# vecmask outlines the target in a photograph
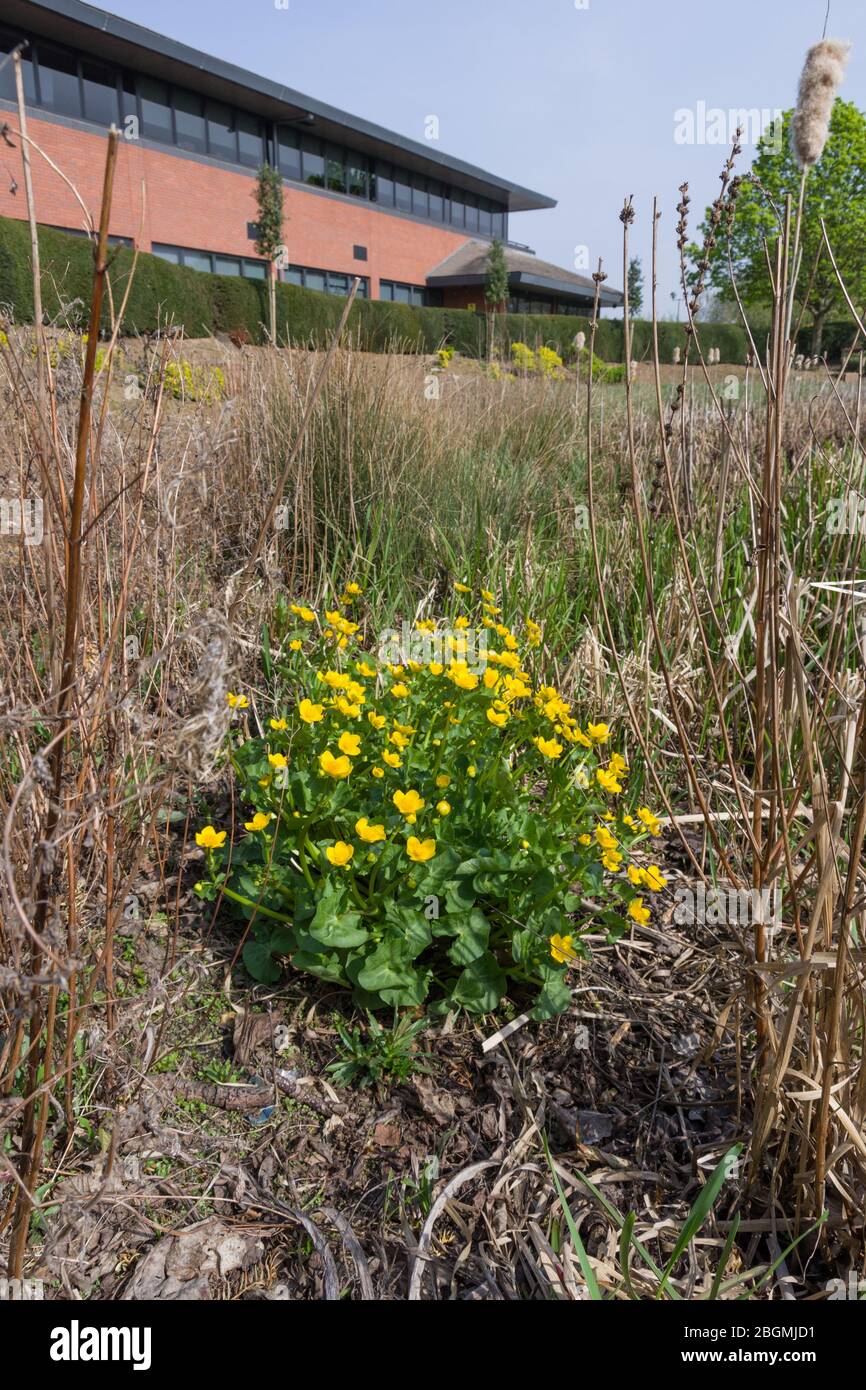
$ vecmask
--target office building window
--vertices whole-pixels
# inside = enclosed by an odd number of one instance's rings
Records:
[[[316,135],[265,121],[257,115],[150,76],[93,59],[88,55],[6,29],[0,30],[0,56],[24,39],[29,43],[22,61],[26,102],[64,116],[85,120],[101,127],[135,116],[142,138],[256,170],[266,159],[275,160],[285,178],[433,222],[446,223],[486,236],[507,237],[507,209],[502,205],[386,161],[371,161],[363,151],[324,141]],[[0,72],[0,99],[15,102],[14,70],[8,62]]]
[[[426,287],[380,279],[380,299],[387,301],[406,304],[421,308],[428,302]]]
[[[325,293],[343,296],[347,296],[354,277],[348,274],[321,269],[291,265],[286,272],[285,278],[288,283]],[[357,297],[368,298],[369,283],[366,277],[361,277]]]

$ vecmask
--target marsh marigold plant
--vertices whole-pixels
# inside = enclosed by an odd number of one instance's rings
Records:
[[[417,624],[435,658],[388,663],[364,646],[360,587],[349,583],[338,605],[320,615],[304,603],[291,605],[275,666],[294,703],[265,722],[265,737],[251,736],[249,703],[233,691],[229,757],[240,788],[239,824],[230,842],[211,825],[197,832],[208,871],[196,890],[209,901],[219,898],[248,923],[243,962],[255,979],[274,981],[286,957],[294,968],[349,988],[360,1007],[426,1006],[482,1013],[494,1010],[506,994],[522,1002],[529,993],[536,1019],[560,1012],[570,1003],[569,971],[587,952],[587,932],[617,934],[649,917],[646,901],[666,883],[657,865],[638,869],[628,854],[636,842],[658,836],[660,824],[647,806],[628,808],[628,768],[601,716],[581,726],[568,701],[543,675],[543,626],[528,615],[508,626],[492,593],[457,582],[451,615]],[[487,637],[470,664],[469,630]]]

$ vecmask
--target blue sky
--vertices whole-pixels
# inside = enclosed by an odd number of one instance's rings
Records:
[[[680,293],[674,229],[678,184],[688,179],[696,221],[716,192],[726,150],[716,143],[676,143],[676,111],[695,112],[695,135],[713,133],[698,121],[698,102],[706,108],[772,110],[792,106],[805,49],[821,37],[827,0],[533,0],[287,0],[244,0],[108,0],[104,8],[421,141],[427,116],[439,117],[439,148],[558,199],[558,208],[512,216],[510,237],[529,244],[544,258],[572,267],[577,247],[587,247],[593,265],[601,255],[613,286],[622,283],[621,210],[624,195],[633,194],[637,213],[631,240],[649,282],[652,198],[657,194],[663,214],[659,229],[659,313],[674,314],[671,292]],[[841,95],[866,109],[866,4],[861,0],[832,0],[828,36],[852,39],[854,46]],[[739,167],[747,168],[750,149],[745,146]]]

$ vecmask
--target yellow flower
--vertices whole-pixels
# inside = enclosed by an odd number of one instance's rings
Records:
[[[408,745],[409,741],[402,732],[396,729],[389,734],[389,741],[393,743],[399,749],[405,749]]]
[[[484,673],[483,682],[486,689],[494,689],[501,679],[500,673],[488,666]]]
[[[425,807],[425,802],[420,796],[418,792],[413,789],[405,792],[398,790],[393,795],[393,803],[399,812],[405,816],[414,815]]]
[[[489,722],[494,725],[501,728],[508,722],[508,716],[507,712],[499,712],[492,708],[488,708],[486,712],[486,716]]]
[[[644,872],[644,883],[651,891],[656,892],[660,891],[666,886],[667,882],[657,865],[650,865]]]
[[[636,887],[641,886],[644,882],[644,872],[642,869],[630,864],[627,870],[628,877],[631,883]]]
[[[345,867],[350,861],[354,854],[354,847],[339,839],[333,846],[326,849],[326,856],[331,864],[338,867]]]
[[[597,742],[602,743],[606,742],[610,735],[610,730],[608,725],[604,723],[594,724],[589,722],[587,726],[587,731],[591,739]]]
[[[629,902],[628,909],[628,915],[636,922],[640,924],[644,924],[648,922],[650,918],[650,910],[644,906],[642,898],[636,897]]]
[[[400,682],[391,687],[391,695],[395,698],[406,698],[409,694],[409,687],[404,683]]]
[[[451,805],[446,800],[442,800],[437,803],[436,808],[437,812],[442,816],[448,816],[451,812]]]
[[[448,774],[441,774],[436,777],[435,783],[438,789],[443,789],[450,785],[451,779]]]
[[[661,827],[660,822],[654,814],[646,807],[640,807],[637,811],[638,818],[644,827],[653,836],[659,836],[661,832]]]
[[[319,756],[319,765],[322,773],[339,781],[349,776],[352,770],[352,764],[347,756],[334,757],[330,750],[326,750]]]
[[[520,659],[516,652],[512,651],[506,651],[497,654],[498,664],[506,667],[510,670],[515,672],[520,670],[521,664]],[[493,654],[488,651],[488,660],[493,659]]]
[[[360,736],[343,731],[338,740],[338,746],[341,752],[350,756],[355,757],[359,756],[361,748],[361,743]]]
[[[374,678],[377,674],[376,669],[372,667],[366,662],[358,662],[355,669],[363,676],[369,679]]]
[[[289,644],[290,651],[296,652],[301,650],[303,645],[302,641],[299,639],[292,639]]]
[[[272,813],[257,812],[251,820],[244,823],[244,827],[247,831],[256,832],[264,830],[272,818]]]
[[[469,618],[461,615],[455,621],[455,628],[458,630],[465,630],[469,628]]]
[[[406,852],[409,858],[415,862],[422,863],[429,861],[436,854],[436,843],[434,839],[419,840],[416,836],[410,836],[407,841]]]
[[[362,589],[356,582],[352,581],[345,586],[345,593],[354,597],[362,594]]]
[[[542,630],[540,626],[531,619],[527,619],[526,623],[527,639],[530,646],[535,647],[540,644],[542,637]]]
[[[463,594],[467,594],[471,591],[468,585],[455,581],[453,586],[456,592]]]
[[[467,771],[467,776],[474,779],[477,774],[477,770],[476,765],[472,764],[467,766],[466,773]]]
[[[348,699],[344,695],[340,695],[334,702],[334,707],[347,718],[356,718],[360,717],[361,711],[359,704],[354,704]]]
[[[283,768],[287,767],[287,760],[284,754],[280,753],[268,753],[268,760],[271,765],[276,768]]]
[[[249,699],[244,695],[240,695],[228,692],[226,697],[229,708],[245,709],[249,707]]]
[[[314,622],[316,616],[313,610],[307,607],[292,604],[289,610],[303,621],[309,623]]]
[[[566,935],[554,934],[550,939],[550,954],[557,963],[568,963],[576,958],[573,948],[573,935]]]
[[[382,755],[383,759],[390,767],[395,768],[402,766],[402,762],[398,754],[390,751],[391,750],[385,750]]]
[[[348,685],[351,678],[347,675],[343,673],[331,670],[319,673],[319,679],[325,683],[332,689],[345,689]]]
[[[371,770],[372,776],[378,779],[380,779],[385,776],[384,769],[379,766],[374,766]]]
[[[619,753],[615,752],[609,758],[608,769],[618,777],[628,770],[628,766],[624,758]]]
[[[510,701],[528,697],[531,693],[531,688],[527,683],[511,674],[506,674],[504,678],[505,694],[505,698]]]
[[[282,731],[288,729],[287,721],[283,718],[277,719],[271,718],[269,722],[271,730]]]
[[[545,739],[540,736],[534,739],[534,744],[544,757],[551,759],[557,759],[562,755],[563,747],[555,738]]]
[[[433,661],[428,664],[428,669],[431,674],[435,676],[439,676],[443,673],[444,667],[440,662]]]
[[[379,730],[386,724],[386,720],[385,716],[377,714],[373,711],[369,711],[367,716],[369,722],[375,730]]]
[[[588,834],[583,834],[579,836],[579,843],[585,846],[588,846],[592,844],[592,837]]]
[[[609,850],[604,853],[602,857],[603,866],[610,872],[617,872],[621,866],[623,856],[620,852],[613,850]]]
[[[306,723],[311,724],[321,721],[324,716],[324,706],[313,702],[308,699],[303,699],[298,706],[298,713],[301,720]]]
[[[480,592],[482,599],[489,603],[493,602],[494,596],[492,592],[483,588]]]
[[[596,772],[596,777],[598,782],[605,791],[612,794],[616,794],[622,792],[622,785],[617,779],[616,775],[612,771],[599,768]]]
[[[458,688],[469,691],[473,691],[478,687],[479,679],[477,675],[469,671],[466,662],[452,661],[448,673],[449,677]]]
[[[603,825],[598,825],[595,830],[595,838],[598,845],[602,850],[613,850],[617,848],[618,842],[615,837]]]
[[[356,832],[365,843],[374,843],[386,840],[386,834],[384,826],[380,824],[375,824],[371,825],[367,817],[362,817],[356,822],[355,827]]]
[[[206,849],[217,849],[222,847],[225,843],[227,831],[216,831],[212,825],[208,825],[195,835],[197,845]]]

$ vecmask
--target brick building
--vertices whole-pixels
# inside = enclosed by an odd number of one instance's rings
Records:
[[[351,275],[361,276],[361,295],[407,303],[458,306],[483,303],[484,262],[493,237],[505,242],[514,310],[586,313],[595,291],[591,279],[535,259],[529,249],[508,245],[508,212],[553,207],[556,201],[439,152],[434,145],[408,139],[76,0],[2,0],[0,7],[0,64],[21,41],[29,137],[75,186],[96,221],[100,201],[106,129],[113,123],[122,131],[110,233],[168,260],[204,270],[263,278],[267,270],[255,250],[255,175],[263,161],[280,168],[285,188],[287,266],[281,277],[317,290],[346,295]],[[70,231],[82,231],[83,211],[66,182],[35,151],[31,162],[39,223]],[[23,219],[26,212],[17,153],[0,144],[0,216]],[[0,67],[0,122],[16,123],[15,85],[11,61]],[[621,305],[620,292],[604,287],[603,306]]]

